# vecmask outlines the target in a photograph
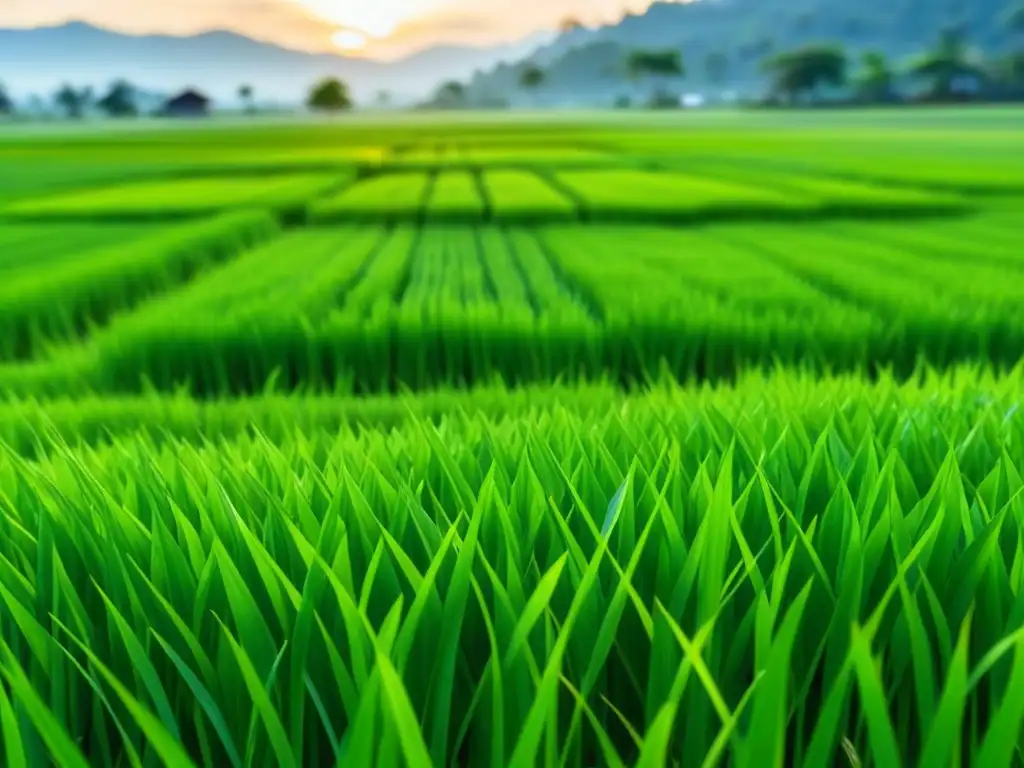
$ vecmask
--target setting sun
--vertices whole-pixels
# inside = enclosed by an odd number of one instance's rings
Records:
[[[366,35],[354,30],[348,29],[342,29],[333,34],[331,39],[334,46],[340,50],[349,52],[360,51],[364,49],[368,42]]]
[[[333,37],[333,41],[337,46],[351,48],[356,39],[352,33],[363,36],[359,48],[365,47],[370,38],[377,39],[387,38],[403,23],[415,18],[436,5],[436,0],[372,0],[354,3],[347,0],[294,0],[321,18],[345,28]]]

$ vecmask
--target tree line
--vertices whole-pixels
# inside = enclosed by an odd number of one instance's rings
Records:
[[[810,44],[780,53],[767,37],[754,50],[742,52],[745,62],[754,54],[762,78],[764,103],[780,105],[835,103],[868,104],[912,101],[1001,100],[1024,99],[1024,0],[1000,19],[1012,46],[1004,54],[986,56],[972,48],[964,26],[951,26],[942,31],[929,49],[903,60],[893,60],[881,51],[863,50],[851,53],[838,44]],[[675,49],[648,50],[640,49],[623,53],[615,64],[592,67],[592,78],[633,83],[646,92],[647,107],[679,107],[679,95],[671,89],[689,74],[681,52]],[[571,87],[560,79],[560,73],[527,61],[520,65],[511,84],[534,105],[543,94]],[[697,80],[717,88],[735,81],[734,62],[725,52],[713,51],[705,55]],[[468,86],[454,81],[444,84],[426,106],[439,107],[477,106],[480,94]],[[617,106],[629,106],[629,98],[621,95]]]
[[[1009,12],[1002,21],[1013,40],[1013,49],[1003,57],[985,57],[971,47],[964,27],[947,27],[929,50],[902,62],[891,61],[883,52],[867,51],[851,57],[840,45],[812,44],[774,54],[769,43],[761,49],[761,72],[767,79],[767,92],[763,103],[790,106],[828,102],[866,104],[894,103],[909,100],[900,84],[909,80],[919,87],[914,99],[929,101],[1024,99],[1024,1]],[[673,49],[631,51],[617,68],[618,74],[639,87],[647,87],[647,107],[678,107],[680,98],[671,88],[688,74],[681,52]],[[92,109],[113,117],[128,117],[140,114],[136,88],[126,80],[117,80],[98,98],[91,88],[78,88],[66,83],[54,95],[51,102],[68,118],[79,118]],[[311,111],[334,112],[352,109],[354,102],[347,84],[331,76],[312,85],[304,103]],[[423,108],[449,108],[503,106],[507,104],[471,98],[470,86],[452,80],[441,85]],[[551,82],[550,72],[528,61],[519,67],[517,86],[532,105],[539,106],[539,97]],[[729,81],[730,60],[724,53],[708,53],[703,64],[705,80],[719,87]],[[236,92],[247,113],[257,112],[254,87],[242,84]],[[15,103],[0,84],[0,115],[14,113]],[[377,107],[390,105],[390,96],[384,91],[374,100]],[[565,33],[579,28],[579,23],[568,19],[562,26]],[[617,106],[630,106],[628,98],[621,96]]]
[[[118,79],[110,84],[107,90],[98,96],[91,86],[78,87],[66,82],[52,95],[50,102],[55,109],[68,119],[79,119],[94,111],[112,118],[126,118],[139,116],[143,111],[140,106],[140,90],[126,79]],[[305,101],[306,107],[312,111],[337,112],[353,109],[354,103],[348,86],[338,78],[328,77],[317,82],[310,88]],[[241,84],[236,93],[245,113],[252,114],[258,112],[255,88],[248,84]],[[17,110],[14,100],[0,82],[0,116],[16,114]]]
[[[1011,18],[1020,39],[1015,50],[1002,57],[986,58],[971,48],[964,30],[957,26],[943,31],[931,49],[902,62],[893,62],[880,52],[869,51],[852,60],[840,45],[810,45],[769,57],[764,61],[763,69],[772,81],[767,102],[787,105],[816,104],[826,100],[855,103],[895,103],[908,100],[897,84],[908,79],[919,86],[912,99],[924,102],[946,102],[972,100],[1012,100],[1024,98],[1024,6]]]

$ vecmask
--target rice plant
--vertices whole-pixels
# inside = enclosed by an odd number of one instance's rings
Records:
[[[147,297],[180,285],[219,262],[227,260],[279,232],[279,223],[265,211],[243,211],[223,215],[209,220],[160,229],[145,237],[132,239],[128,243],[88,249],[75,261],[66,260],[21,271],[0,287],[0,359],[28,359],[44,351],[49,342],[81,339],[92,326],[106,323],[115,313],[131,308]]]
[[[313,198],[347,183],[350,177],[343,173],[320,172],[300,174],[273,174],[165,179],[70,191],[54,195],[20,200],[0,209],[0,215],[18,219],[41,220],[83,219],[94,221],[104,219],[119,221],[136,219],[162,221],[213,214],[227,210],[262,207],[277,210],[301,208]]]
[[[663,389],[600,406],[570,397],[494,415],[456,409],[433,421],[410,413],[387,430],[285,428],[273,441],[259,431],[223,436],[210,424],[205,443],[127,433],[89,448],[43,433],[34,463],[8,450],[0,469],[0,712],[7,765],[344,765],[1019,765],[1024,698],[1024,619],[1016,596],[1022,562],[1020,374],[1007,380],[970,372],[910,386],[780,376],[721,393]]]

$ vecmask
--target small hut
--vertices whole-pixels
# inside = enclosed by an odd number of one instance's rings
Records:
[[[204,117],[209,115],[211,102],[209,98],[195,90],[189,89],[167,100],[160,111],[161,115],[169,117],[182,117],[187,118]]]

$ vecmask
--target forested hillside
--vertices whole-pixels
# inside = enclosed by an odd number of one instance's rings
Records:
[[[617,98],[637,90],[623,65],[631,52],[640,49],[676,49],[683,55],[687,88],[735,88],[750,95],[764,84],[760,63],[773,54],[811,43],[841,44],[854,57],[866,51],[877,51],[896,63],[934,45],[943,30],[959,28],[969,46],[990,57],[1020,46],[1024,30],[1014,29],[1013,18],[1021,19],[1022,0],[773,0],[695,0],[689,3],[655,3],[645,14],[625,16],[618,24],[594,29],[579,27],[568,31],[550,45],[537,51],[529,60],[477,74],[469,86],[470,96],[500,96],[513,102],[533,99],[549,102],[582,102]],[[524,66],[543,66],[547,75],[542,89],[524,95],[519,78]]]

